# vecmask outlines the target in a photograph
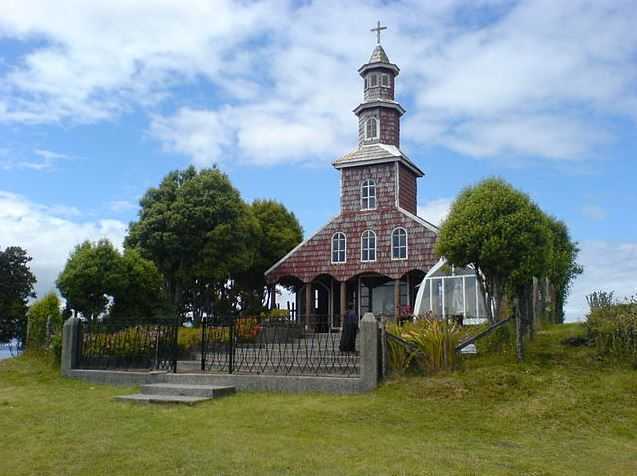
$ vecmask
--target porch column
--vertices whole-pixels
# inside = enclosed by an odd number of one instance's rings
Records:
[[[346,281],[341,281],[340,284],[340,318],[341,326],[342,328],[343,320],[347,310],[346,295]]]
[[[396,279],[395,281],[394,279],[394,300],[395,318],[397,321],[400,315],[400,279]]]
[[[307,330],[309,328],[310,320],[310,316],[312,313],[313,305],[312,286],[311,282],[307,282],[305,289],[305,321],[304,325]]]

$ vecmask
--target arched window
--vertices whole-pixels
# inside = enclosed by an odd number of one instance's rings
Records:
[[[332,247],[331,249],[332,263],[342,263],[346,262],[346,235],[341,232],[336,232],[332,237]]]
[[[368,119],[365,123],[365,139],[378,139],[378,119],[373,117]]]
[[[392,231],[391,237],[392,255],[392,259],[397,260],[403,259],[407,259],[408,246],[407,237],[407,233],[405,229],[401,228],[397,228]]]
[[[362,234],[361,241],[361,261],[366,262],[372,261],[376,261],[376,235],[372,230],[367,230]]]
[[[374,180],[368,179],[361,184],[361,209],[363,210],[376,209],[376,185]]]

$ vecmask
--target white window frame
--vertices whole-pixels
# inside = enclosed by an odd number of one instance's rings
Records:
[[[342,264],[347,262],[347,235],[343,232],[335,232],[331,238],[331,264]],[[334,254],[335,250],[334,246],[336,235],[342,235],[344,239],[344,243],[343,254],[344,257],[343,261],[334,261]],[[340,253],[340,250],[336,251]]]
[[[391,83],[390,79],[389,74],[383,73],[381,76],[380,86],[386,88],[391,88]],[[386,81],[386,85],[385,83]]]
[[[375,262],[377,258],[377,237],[376,233],[372,230],[365,230],[361,236],[361,262]],[[373,237],[374,246],[369,248],[369,238],[367,238],[368,246],[366,249],[364,244],[366,236]],[[373,248],[374,259],[369,259],[370,252]],[[364,253],[367,249],[368,259],[364,259]]]
[[[374,117],[370,117],[365,120],[365,139],[368,140],[374,140],[379,138],[379,122],[378,118]],[[374,121],[374,129],[375,133],[374,135],[370,135],[369,133],[369,129],[371,121]]]
[[[408,241],[408,234],[406,229],[402,227],[397,227],[392,230],[390,236],[390,240],[391,254],[392,260],[397,261],[408,260],[408,252],[409,248]],[[394,235],[400,231],[404,232],[405,239],[405,243],[404,247],[405,251],[405,257],[396,257],[394,253]],[[399,243],[397,249],[399,250],[402,248]]]
[[[375,180],[368,178],[361,183],[360,188],[360,208],[362,211],[367,210],[375,210],[377,207],[377,201],[376,184]],[[373,207],[369,205],[373,198]],[[367,196],[364,195],[365,188],[367,191]]]

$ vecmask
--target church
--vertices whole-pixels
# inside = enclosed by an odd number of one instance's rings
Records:
[[[297,317],[307,323],[318,318],[318,327],[324,329],[340,327],[340,318],[350,307],[360,316],[366,312],[393,317],[412,314],[418,288],[428,271],[439,261],[434,252],[437,228],[417,215],[417,180],[425,175],[422,169],[400,150],[400,123],[405,110],[395,98],[396,82],[401,69],[390,61],[380,42],[380,22],[376,28],[377,42],[369,60],[358,69],[363,84],[363,100],[353,111],[358,118],[358,148],[333,162],[333,166],[340,172],[340,211],[339,215],[273,265],[265,274],[271,287],[278,284],[292,288],[296,293]]]

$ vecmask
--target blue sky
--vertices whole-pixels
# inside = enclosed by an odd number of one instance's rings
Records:
[[[635,218],[637,163],[637,5],[634,0],[606,2],[572,1],[461,1],[339,2],[125,1],[101,2],[24,0],[0,4],[0,246],[20,244],[31,252],[40,294],[50,289],[70,250],[79,241],[106,236],[120,244],[128,222],[136,217],[138,198],[171,170],[193,164],[200,167],[216,164],[229,175],[246,200],[263,197],[277,198],[296,213],[308,234],[338,212],[338,175],[329,163],[356,146],[356,120],[351,111],[361,100],[362,81],[355,71],[369,56],[376,40],[369,30],[379,18],[389,27],[382,40],[386,51],[401,70],[397,85],[398,99],[407,110],[402,127],[402,149],[428,173],[419,183],[420,215],[432,221],[441,220],[458,190],[487,176],[500,175],[531,195],[544,209],[566,221],[581,246],[585,274],[578,280],[568,307],[569,318],[581,317],[585,309],[584,295],[594,289],[615,289],[620,296],[637,291],[637,222]]]

